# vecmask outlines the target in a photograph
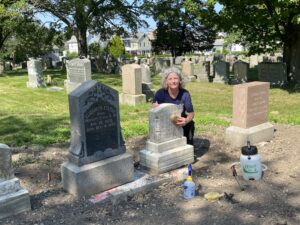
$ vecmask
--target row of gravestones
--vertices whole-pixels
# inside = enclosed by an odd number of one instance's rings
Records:
[[[164,68],[175,65],[181,65],[182,62],[187,61],[193,62],[195,64],[209,60],[207,56],[179,56],[174,58],[172,57],[156,58],[158,59],[148,58],[139,58],[136,60],[129,60],[125,59],[121,60],[117,60],[109,55],[102,55],[97,57],[91,61],[92,63],[92,67],[97,69],[96,70],[100,72],[111,73],[116,73],[116,74],[120,72],[121,65],[134,63],[139,64],[144,64],[151,65],[153,62],[155,67],[154,69],[155,73],[161,72]],[[266,56],[259,56],[255,55],[248,58],[251,66],[256,65],[260,62],[274,62],[273,58]],[[235,60],[236,56],[226,56],[226,61],[230,62],[230,66]]]
[[[120,93],[120,101],[122,104],[135,105],[139,104],[144,103],[148,100],[152,99],[154,95],[154,90],[152,89],[151,76],[151,72],[149,67],[145,64],[140,65],[134,64],[128,64],[123,66],[122,67],[122,87],[123,93]],[[67,80],[65,81],[65,85],[69,94],[72,91],[77,87],[83,82],[91,79],[91,65],[89,59],[75,59],[67,62]]]
[[[182,73],[186,76],[188,80],[206,81],[210,81],[227,83],[229,78],[229,63],[224,61],[219,60],[214,62],[212,67],[210,61],[199,61],[196,64],[191,61],[184,61],[181,65]],[[67,61],[67,80],[64,82],[68,93],[78,86],[83,81],[91,79],[91,62],[87,59],[76,59]],[[287,80],[286,63],[263,62],[258,64],[258,80],[270,82],[273,84],[284,84]],[[27,83],[27,87],[45,87],[42,64],[40,60],[29,60],[27,64],[29,81]],[[243,61],[239,60],[233,63],[233,72],[234,74],[233,83],[238,83],[247,82],[249,79],[249,64]],[[133,93],[136,95],[145,94],[148,101],[153,97],[153,92],[151,89],[151,71],[149,66],[145,64],[141,64],[142,82],[142,93]],[[159,72],[171,65],[170,60],[161,58],[155,61],[155,67]],[[122,97],[125,103],[134,105],[144,101],[141,96],[136,100],[126,100],[126,97]],[[124,79],[123,84],[126,82],[130,83],[122,71],[122,76]],[[138,69],[133,69],[129,73],[138,74]],[[132,75],[136,77],[141,75]],[[140,84],[133,84],[137,86]],[[131,93],[125,93],[126,94],[133,94]]]
[[[190,77],[195,76],[197,80],[208,80],[213,79],[213,82],[218,82],[227,83],[229,79],[230,73],[230,67],[229,63],[224,61],[219,60],[214,62],[212,68],[213,69],[211,72],[211,64],[209,61],[199,62],[198,64],[194,64],[189,61],[182,63],[182,72]],[[284,84],[287,80],[286,64],[279,62],[263,62],[258,64],[258,81],[264,81],[269,82],[273,84]],[[233,83],[241,83],[249,81],[249,64],[240,60],[235,61],[232,66],[234,75],[233,79]]]
[[[122,78],[123,92],[120,96],[122,104],[136,105],[144,102],[153,98],[154,94],[154,90],[152,89],[151,76],[151,72],[149,67],[145,64],[140,65],[134,64],[130,64],[122,66]],[[74,59],[66,62],[67,74],[67,78],[64,83],[68,93],[69,93],[79,86],[83,81],[91,80],[91,64],[90,60],[86,59]],[[40,60],[31,60],[27,62],[28,74],[28,78],[27,87],[35,88],[36,87],[45,87],[42,65]]]
[[[70,193],[79,197],[93,194],[133,181],[134,177],[133,157],[126,152],[120,124],[118,91],[93,80],[87,80],[69,93],[69,103],[71,127],[71,143],[69,151],[69,161],[62,164],[62,180],[64,189]],[[144,149],[140,151],[140,165],[153,173],[162,173],[193,162],[194,158],[193,146],[187,145],[182,128],[175,125],[171,119],[174,115],[179,116],[182,110],[181,106],[170,104],[162,104],[158,107],[151,109],[149,113],[149,138]],[[233,86],[233,113],[232,126],[226,129],[226,141],[235,146],[244,146],[248,140],[254,143],[271,140],[274,135],[274,126],[267,122],[269,83],[263,82],[252,82]],[[21,187],[18,179],[14,177],[11,165],[11,153],[8,146],[0,145],[0,219],[30,209],[29,193]]]
[[[255,65],[258,69],[258,81],[265,81],[270,82],[273,84],[282,84],[286,82],[287,78],[286,68],[286,64],[281,62],[277,62],[266,56],[258,56],[256,55],[249,57],[250,64],[241,60],[236,60],[236,56],[229,57],[226,56],[226,60],[228,57],[230,58],[229,62],[224,61],[220,60],[214,61],[213,57],[196,56],[188,57],[175,57],[175,66],[181,65],[182,70],[183,74],[187,76],[190,81],[195,79],[199,81],[202,80],[206,81],[211,80],[215,82],[220,82],[227,83],[229,78],[230,66],[232,63],[232,70],[234,74],[233,83],[238,83],[247,82],[249,79],[249,67]],[[173,58],[172,57],[168,58],[159,58],[155,60],[155,72],[158,73],[167,67],[173,66]]]

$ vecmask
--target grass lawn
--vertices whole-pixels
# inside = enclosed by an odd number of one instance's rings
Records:
[[[0,77],[0,143],[5,143],[12,147],[20,146],[26,144],[39,144],[46,145],[59,142],[65,142],[69,140],[70,136],[70,129],[68,101],[68,97],[65,91],[56,92],[47,90],[46,88],[32,89],[26,87],[26,83],[28,79],[26,70],[21,70],[7,73]],[[191,93],[196,114],[195,118],[196,124],[196,133],[200,134],[204,131],[208,131],[214,133],[217,129],[224,128],[230,125],[232,106],[232,86],[220,84],[191,82],[186,87]],[[300,124],[300,93],[282,89],[276,88],[270,90],[269,119],[271,121],[287,124]],[[151,107],[151,103],[145,103],[136,107],[121,105],[120,110],[121,124],[123,135],[125,139],[133,136],[142,135],[147,135],[148,131],[148,112]],[[96,74],[95,73],[92,78],[110,86],[120,92],[122,88],[121,77],[118,75]],[[63,82],[66,77],[64,72],[53,70],[51,71],[46,71],[44,75],[52,74],[54,79],[54,85],[63,87]],[[160,80],[159,76],[153,76],[153,83],[156,90],[160,87]]]

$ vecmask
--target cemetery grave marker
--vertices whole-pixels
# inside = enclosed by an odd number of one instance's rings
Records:
[[[269,88],[270,84],[267,82],[251,82],[249,83],[241,84],[233,86],[233,105],[232,122],[232,126],[226,129],[226,135],[225,140],[235,146],[241,147],[246,145],[248,139],[252,144],[264,141],[268,141],[272,139],[274,135],[274,126],[267,121],[268,115],[268,108]]]
[[[183,136],[183,129],[172,122],[171,117],[176,116],[181,116],[182,106],[168,103],[162,103],[158,107],[150,109],[149,116],[149,139],[146,143],[146,148],[140,151],[140,165],[144,167],[154,173],[162,173],[179,167],[194,162],[194,149],[192,145],[188,145],[186,141],[186,137]]]
[[[69,161],[62,165],[62,176],[64,189],[77,196],[91,195],[128,182],[133,181],[133,160],[130,154],[125,153],[125,148],[121,133],[119,110],[118,92],[111,88],[103,84],[90,80],[83,83],[69,94],[69,102],[71,126],[71,144],[69,154]]]

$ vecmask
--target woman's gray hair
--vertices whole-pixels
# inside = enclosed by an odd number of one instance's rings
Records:
[[[168,76],[170,73],[174,73],[178,75],[180,81],[179,88],[183,88],[185,86],[185,82],[186,83],[184,78],[179,69],[175,67],[170,67],[166,69],[163,72],[161,82],[161,86],[165,89],[169,88],[168,87],[167,84],[167,80]]]

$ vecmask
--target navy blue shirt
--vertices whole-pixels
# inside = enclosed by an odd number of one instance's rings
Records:
[[[186,113],[185,112],[189,113],[194,111],[190,95],[188,91],[180,88],[177,97],[174,99],[170,96],[167,89],[161,88],[163,89],[159,89],[155,94],[153,101],[154,103],[157,102],[158,104],[167,103],[172,103],[178,105],[182,104],[183,105],[183,109],[182,116],[186,117]]]

